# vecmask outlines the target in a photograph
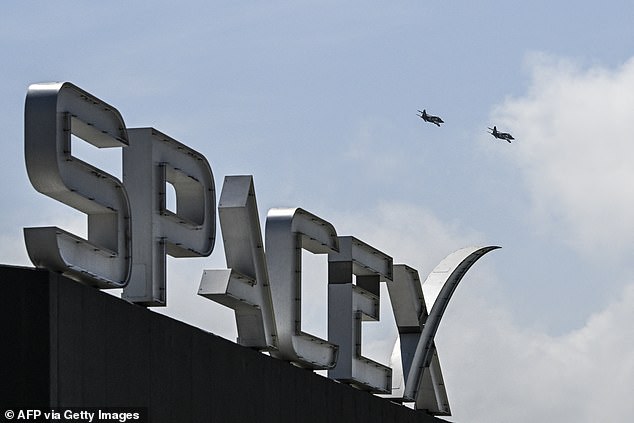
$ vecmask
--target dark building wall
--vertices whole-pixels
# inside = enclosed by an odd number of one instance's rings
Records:
[[[336,382],[238,345],[224,339],[44,270],[6,266],[0,266],[0,315],[3,343],[0,401],[3,407],[146,407],[152,422],[356,422],[439,422],[443,421]]]

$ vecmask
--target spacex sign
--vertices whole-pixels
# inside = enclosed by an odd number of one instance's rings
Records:
[[[404,264],[394,264],[390,256],[352,236],[341,236],[327,220],[300,208],[270,209],[262,237],[252,176],[225,176],[217,207],[213,172],[205,156],[153,128],[127,128],[117,109],[70,83],[48,83],[29,86],[25,107],[25,158],[28,177],[36,190],[88,215],[87,240],[54,226],[23,228],[29,257],[36,266],[63,274],[79,282],[102,289],[123,288],[123,299],[144,306],[166,306],[166,257],[206,257],[213,252],[219,220],[228,268],[203,271],[197,294],[235,310],[239,344],[308,369],[327,370],[329,378],[403,402],[413,402],[416,408],[441,416],[450,412],[433,337],[452,293],[468,269],[495,246],[466,248],[449,255],[425,280],[427,296],[424,297],[417,271]],[[302,250],[327,255],[328,261],[328,340],[302,332],[301,317]],[[401,361],[395,364],[399,380],[392,381],[392,368],[363,357],[361,349],[362,321],[379,319],[380,284],[385,282],[399,332]],[[123,181],[73,156],[71,149],[72,135],[99,148],[122,148]],[[168,183],[173,186],[176,198],[175,211],[168,210],[166,196]]]

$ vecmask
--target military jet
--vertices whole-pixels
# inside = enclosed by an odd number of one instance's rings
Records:
[[[495,125],[493,128],[487,128],[492,131],[489,133],[495,137],[495,138],[505,140],[509,143],[511,143],[511,140],[514,140],[514,138],[511,134],[503,132],[499,132],[496,127]]]
[[[426,122],[428,122],[436,125],[440,127],[440,124],[445,122],[440,118],[441,117],[430,115],[428,115],[425,110],[422,111],[418,110],[418,113],[420,113],[419,117],[421,118]]]

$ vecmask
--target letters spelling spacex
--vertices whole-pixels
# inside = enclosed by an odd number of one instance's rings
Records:
[[[418,272],[407,265],[393,265],[391,257],[352,236],[339,237],[331,223],[300,208],[269,210],[263,244],[252,176],[226,176],[217,210],[225,248],[227,269],[203,271],[198,295],[235,309],[239,344],[310,369],[327,369],[329,377],[373,393],[391,394],[433,414],[450,414],[433,339],[448,299],[467,269],[482,255],[496,247],[471,247],[450,255],[435,283],[438,288],[432,298],[423,298]],[[38,267],[58,272],[76,281],[102,289],[123,288],[123,299],[144,306],[166,306],[166,257],[201,257],[211,255],[216,237],[216,198],[213,174],[206,157],[154,128],[127,128],[118,110],[69,82],[34,84],[29,87],[25,105],[25,159],[28,176],[35,190],[87,214],[87,240],[54,226],[23,228],[29,258]],[[379,283],[386,282],[401,341],[403,390],[395,394],[392,390],[392,369],[361,356],[361,320],[379,320]],[[301,250],[328,255],[328,341],[301,331]],[[123,181],[71,155],[72,135],[100,148],[122,147]],[[172,184],[176,197],[175,212],[166,207],[166,184]]]

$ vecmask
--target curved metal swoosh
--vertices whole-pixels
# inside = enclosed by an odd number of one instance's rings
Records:
[[[411,366],[407,376],[404,397],[416,398],[422,382],[424,370],[429,367],[433,358],[435,349],[434,344],[434,338],[445,310],[454,291],[466,273],[477,260],[490,251],[501,247],[495,246],[469,247],[456,251],[445,258],[431,273],[423,285],[425,289],[425,299],[428,304],[432,304],[431,309],[427,318],[413,357]]]

